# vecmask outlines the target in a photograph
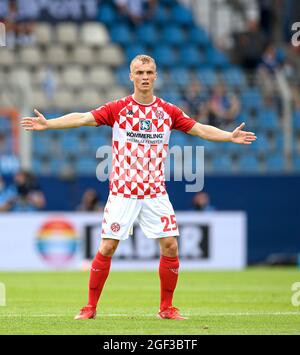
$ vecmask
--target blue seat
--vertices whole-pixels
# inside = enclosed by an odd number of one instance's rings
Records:
[[[216,70],[203,68],[204,69],[197,69],[195,73],[196,77],[203,85],[211,87],[216,85],[217,81],[217,76],[215,71]]]
[[[47,132],[33,132],[32,139],[32,149],[33,155],[38,154],[43,154],[47,155],[51,152],[53,141],[51,134]]]
[[[11,122],[9,118],[2,116],[0,116],[0,131],[4,133],[8,133],[10,131],[11,127]]]
[[[178,145],[182,147],[187,146],[189,146],[189,137],[184,133],[176,130],[172,130],[169,146],[171,147],[172,146]]]
[[[155,48],[153,54],[158,66],[168,67],[172,67],[176,65],[177,65],[178,60],[174,51],[171,47],[166,45],[167,46],[159,46]]]
[[[196,45],[190,44],[191,45],[186,45],[184,46],[180,49],[179,58],[181,64],[189,67],[193,67],[195,68],[203,66],[205,63],[205,58]]]
[[[246,79],[244,73],[238,68],[229,68],[223,71],[222,72],[222,77],[226,85],[240,88],[245,86],[246,84]]]
[[[77,134],[70,134],[66,132],[65,134],[61,136],[60,141],[61,147],[64,152],[69,153],[75,153],[78,151],[79,143],[79,138]]]
[[[262,101],[263,103],[262,97],[260,93],[257,89],[248,89],[241,94],[241,98],[242,108],[248,111],[249,110],[254,108],[255,109],[260,109],[262,106]]]
[[[255,172],[259,171],[259,160],[256,154],[243,154],[240,156],[239,163],[239,170],[242,172]]]
[[[118,15],[117,13],[112,6],[107,3],[103,4],[100,4],[99,8],[98,17],[98,21],[103,23],[108,26],[110,26],[115,23],[116,23],[118,19]]]
[[[285,160],[283,154],[271,154],[273,155],[268,155],[266,158],[266,170],[269,172],[283,172],[285,167]]]
[[[75,169],[76,173],[82,175],[95,176],[96,174],[97,165],[97,161],[95,158],[87,157],[80,156],[76,161],[75,164]]]
[[[168,24],[171,18],[170,13],[170,12],[166,6],[162,5],[162,4],[160,1],[155,8],[153,16],[151,20],[152,21],[158,25],[160,26],[160,25],[164,26]]]
[[[300,132],[300,108],[299,110],[295,110],[293,113],[293,125],[295,129],[299,132]]]
[[[126,66],[122,66],[117,68],[116,67],[115,74],[117,81],[117,83],[120,85],[128,87],[131,87],[132,85],[131,81],[129,79],[129,69],[127,65]]]
[[[172,84],[173,85],[186,88],[185,87],[189,84],[191,77],[190,79],[190,74],[188,69],[184,66],[179,66],[181,67],[175,67],[170,69],[169,76],[169,78]]]
[[[140,54],[149,54],[147,51],[146,46],[141,43],[137,43],[133,44],[126,46],[125,50],[125,54],[127,59],[127,62],[130,63],[133,58]]]
[[[278,115],[275,111],[274,109],[269,108],[265,108],[261,110],[260,109],[258,116],[258,120],[260,128],[267,130],[278,130],[279,128],[279,119]]]
[[[159,35],[156,26],[155,26],[151,23],[144,23],[138,27],[136,31],[137,41],[139,41],[141,43],[148,45],[157,45],[157,44],[159,41]]]
[[[295,171],[300,172],[300,155],[294,154],[293,157],[293,167]]]
[[[259,132],[258,134],[257,132],[257,137],[258,137],[256,141],[252,143],[251,148],[258,153],[267,153],[269,152],[271,147],[270,144],[270,143],[267,137],[263,132]]]
[[[221,172],[226,173],[232,171],[233,166],[232,165],[232,161],[229,155],[221,154],[223,155],[217,155],[212,158],[212,165],[213,171],[217,172]]]
[[[161,40],[165,43],[169,45],[183,45],[185,42],[185,37],[184,32],[179,26],[173,25],[169,25],[171,26],[167,26],[162,29],[161,38]]]
[[[180,104],[182,98],[179,92],[175,90],[165,90],[167,91],[162,91],[160,95],[162,99],[173,104],[178,105]]]
[[[189,43],[192,43],[201,46],[202,48],[206,48],[209,47],[210,43],[210,40],[208,35],[205,30],[200,27],[198,27],[194,26],[188,30],[188,39]]]
[[[213,47],[209,47],[206,51],[206,62],[211,66],[215,68],[221,69],[228,68],[229,66],[229,62],[225,54]]]
[[[171,10],[171,15],[172,21],[173,21],[179,25],[189,27],[193,25],[194,23],[193,16],[190,10],[184,6],[183,6],[179,4],[174,5]]]
[[[130,29],[128,25],[124,23],[119,23],[121,24],[115,23],[113,27],[111,28],[110,33],[111,37],[113,42],[117,43],[125,47],[126,46],[130,44],[133,40],[133,37]]]

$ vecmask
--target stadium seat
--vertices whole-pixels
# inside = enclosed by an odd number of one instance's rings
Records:
[[[112,41],[123,46],[124,47],[130,44],[133,40],[133,36],[130,29],[128,25],[123,23],[119,23],[121,24],[113,24],[115,25],[111,28],[110,33]]]
[[[104,104],[106,100],[106,97],[93,87],[88,86],[86,87],[82,87],[76,95],[75,93],[76,102],[75,107],[79,109],[84,109],[88,111],[92,109],[96,108]]]
[[[201,46],[202,48],[206,48],[209,47],[210,43],[210,40],[208,35],[205,30],[198,26],[193,26],[192,28],[188,29],[188,39],[189,43],[192,43]]]
[[[233,170],[232,161],[229,155],[228,155],[222,154],[224,155],[215,155],[212,160],[212,167],[214,172],[218,172],[227,173],[232,171]]]
[[[41,89],[33,89],[31,94],[32,96],[32,100],[34,103],[35,107],[39,110],[43,111],[48,108],[51,104],[50,100],[49,99]]]
[[[36,22],[34,26],[33,31],[36,43],[39,45],[46,46],[49,44],[53,41],[53,29],[52,25],[46,22]]]
[[[21,83],[30,86],[32,82],[31,79],[31,73],[29,69],[23,66],[17,66],[13,67],[8,77],[9,82],[14,83]]]
[[[92,46],[99,47],[106,45],[109,41],[109,35],[104,25],[101,24],[96,22],[92,22],[88,23],[82,24],[80,36],[81,40],[84,44]]]
[[[75,170],[77,174],[91,176],[95,176],[96,174],[97,162],[96,158],[84,157],[80,156],[75,162]]]
[[[222,71],[222,78],[226,85],[231,87],[242,88],[246,85],[246,79],[244,74],[242,70],[238,68],[227,68],[226,70]]]
[[[79,142],[79,138],[77,134],[72,134],[67,131],[61,136],[60,141],[61,148],[64,153],[74,153],[78,152]]]
[[[159,46],[154,49],[153,54],[158,66],[167,67],[171,67],[177,64],[178,60],[174,51],[170,46],[164,45],[166,46]]]
[[[92,85],[95,86],[103,88],[109,87],[115,84],[115,78],[113,74],[112,70],[105,66],[93,66],[95,67],[91,67],[86,78],[87,82]]]
[[[116,79],[118,84],[124,86],[132,88],[132,84],[129,79],[129,69],[127,65],[125,66],[123,66],[116,69],[115,73]]]
[[[293,127],[297,130],[295,131],[300,132],[300,108],[299,110],[295,110],[293,113]]]
[[[97,64],[101,64],[113,67],[117,67],[124,64],[125,60],[123,52],[120,46],[117,45],[112,43],[110,43],[100,48],[99,53],[99,54],[96,59]]]
[[[142,53],[145,54],[147,54],[147,50],[145,45],[141,43],[137,42],[139,43],[134,43],[130,45],[126,46],[125,50],[125,54],[128,64],[130,63],[133,58]]]
[[[75,101],[73,93],[70,89],[67,89],[59,88],[55,93],[53,100],[53,106],[57,109],[67,112],[71,109],[72,111],[74,108],[74,103]]]
[[[296,154],[294,154],[293,157],[293,168],[296,172],[300,172],[300,155]]]
[[[106,93],[106,101],[112,101],[128,96],[130,93],[130,91],[129,91],[124,88],[116,86],[112,86]]]
[[[169,22],[171,18],[171,15],[169,9],[160,2],[159,2],[155,8],[153,16],[153,22],[157,24],[159,26],[166,26]]]
[[[247,89],[241,93],[241,98],[242,108],[248,111],[248,110],[253,109],[260,109],[262,106],[262,97],[258,89]]]
[[[260,109],[258,116],[258,120],[260,128],[271,131],[274,131],[279,129],[279,119],[278,115],[275,111],[274,109],[270,108]]]
[[[262,132],[258,132],[256,133],[258,137],[256,141],[252,143],[251,148],[258,153],[265,153],[266,155],[270,153],[271,147],[270,143],[266,135]]]
[[[208,69],[205,68],[201,69],[197,69],[195,72],[196,78],[200,81],[202,85],[210,87],[212,87],[216,85],[218,80],[217,77],[217,75],[214,69]]]
[[[171,8],[171,13],[170,15],[173,21],[179,25],[189,27],[193,25],[194,23],[193,17],[191,11],[186,7],[182,5],[178,4],[177,4]]]
[[[65,23],[61,23],[57,24],[56,29],[56,39],[59,44],[66,45],[70,45],[75,46],[78,42],[78,28],[76,24],[72,22],[63,22]]]
[[[9,49],[10,48],[1,48],[0,65],[0,67],[13,67],[15,64],[16,60],[16,56],[14,51]]]
[[[114,8],[110,4],[106,3],[104,4],[100,4],[99,9],[98,17],[98,21],[106,25],[106,26],[110,26],[117,22],[118,20],[118,15]]]
[[[285,166],[285,160],[283,154],[274,154],[266,156],[266,171],[269,172],[284,172]]]
[[[89,66],[93,64],[95,60],[95,58],[93,52],[90,47],[82,45],[80,46],[76,46],[73,51],[70,62],[76,64]]]
[[[260,163],[258,158],[256,154],[244,154],[240,157],[238,165],[241,172],[258,172]]]
[[[189,71],[185,66],[182,66],[178,67],[170,68],[169,74],[169,78],[171,82],[171,85],[182,87],[184,90],[189,83],[191,79]]]
[[[81,66],[77,65],[70,65],[65,68],[62,73],[62,83],[68,87],[73,88],[77,88],[81,87],[85,80],[85,74]]]
[[[180,46],[184,44],[185,44],[185,40],[186,40],[184,32],[179,26],[173,25],[169,25],[171,26],[165,26],[162,30],[161,37],[161,41],[166,44],[169,45],[175,45]]]
[[[195,68],[203,66],[205,62],[205,58],[199,50],[199,48],[195,45],[186,45],[182,47],[181,47],[179,55],[179,60],[181,64],[190,67],[195,67]]]
[[[137,27],[136,34],[138,43],[142,43],[148,45],[157,45],[159,42],[159,37],[157,29],[155,25],[151,23],[145,23]],[[141,52],[139,53],[143,53],[145,52]]]
[[[229,67],[229,63],[227,58],[226,55],[215,48],[211,47],[209,47],[206,51],[206,62],[211,66],[215,68],[222,69],[227,68]]]
[[[11,129],[11,122],[9,118],[2,116],[0,116],[0,131],[4,133],[8,133]]]
[[[20,48],[18,58],[19,63],[22,64],[29,66],[37,66],[41,64],[42,64],[42,57],[39,48],[35,46],[27,46],[29,47],[24,47]]]
[[[66,64],[66,66],[69,62],[69,54],[65,47],[61,45],[57,45],[51,44],[53,45],[48,46],[46,50],[45,60],[46,64],[55,65],[62,65]]]

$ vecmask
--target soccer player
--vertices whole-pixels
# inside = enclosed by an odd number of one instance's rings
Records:
[[[82,113],[72,113],[53,119],[46,120],[42,114],[35,109],[36,117],[26,117],[21,120],[21,124],[27,131],[74,128],[82,126],[97,126],[106,125],[111,126],[113,131],[112,146],[113,159],[110,180],[110,193],[105,208],[103,216],[100,247],[91,264],[89,283],[88,302],[75,317],[76,320],[95,318],[97,304],[110,270],[112,256],[117,248],[120,241],[127,239],[134,221],[138,221],[146,237],[158,239],[161,253],[159,265],[160,289],[160,308],[157,316],[162,319],[185,320],[177,308],[173,306],[172,301],[178,278],[179,261],[177,239],[179,234],[174,211],[165,188],[164,167],[171,130],[175,129],[208,140],[222,142],[231,142],[241,144],[251,144],[256,138],[255,133],[243,131],[244,123],[231,132],[224,131],[212,126],[202,124],[189,117],[177,107],[155,96],[153,90],[157,76],[155,60],[148,55],[139,55],[132,60],[130,67],[130,79],[135,87],[132,95],[104,105],[90,112]]]

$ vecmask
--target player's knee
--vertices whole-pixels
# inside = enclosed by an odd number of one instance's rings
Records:
[[[99,250],[103,256],[113,256],[114,253],[117,247],[118,243],[119,242],[108,240],[110,241],[105,241],[101,243]]]
[[[171,241],[165,244],[162,248],[162,254],[166,256],[173,257],[177,256],[178,254],[178,247],[176,239],[175,241]]]

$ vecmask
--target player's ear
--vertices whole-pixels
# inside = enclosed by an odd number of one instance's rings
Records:
[[[130,71],[129,76],[130,81],[133,81],[133,76],[131,72]]]

